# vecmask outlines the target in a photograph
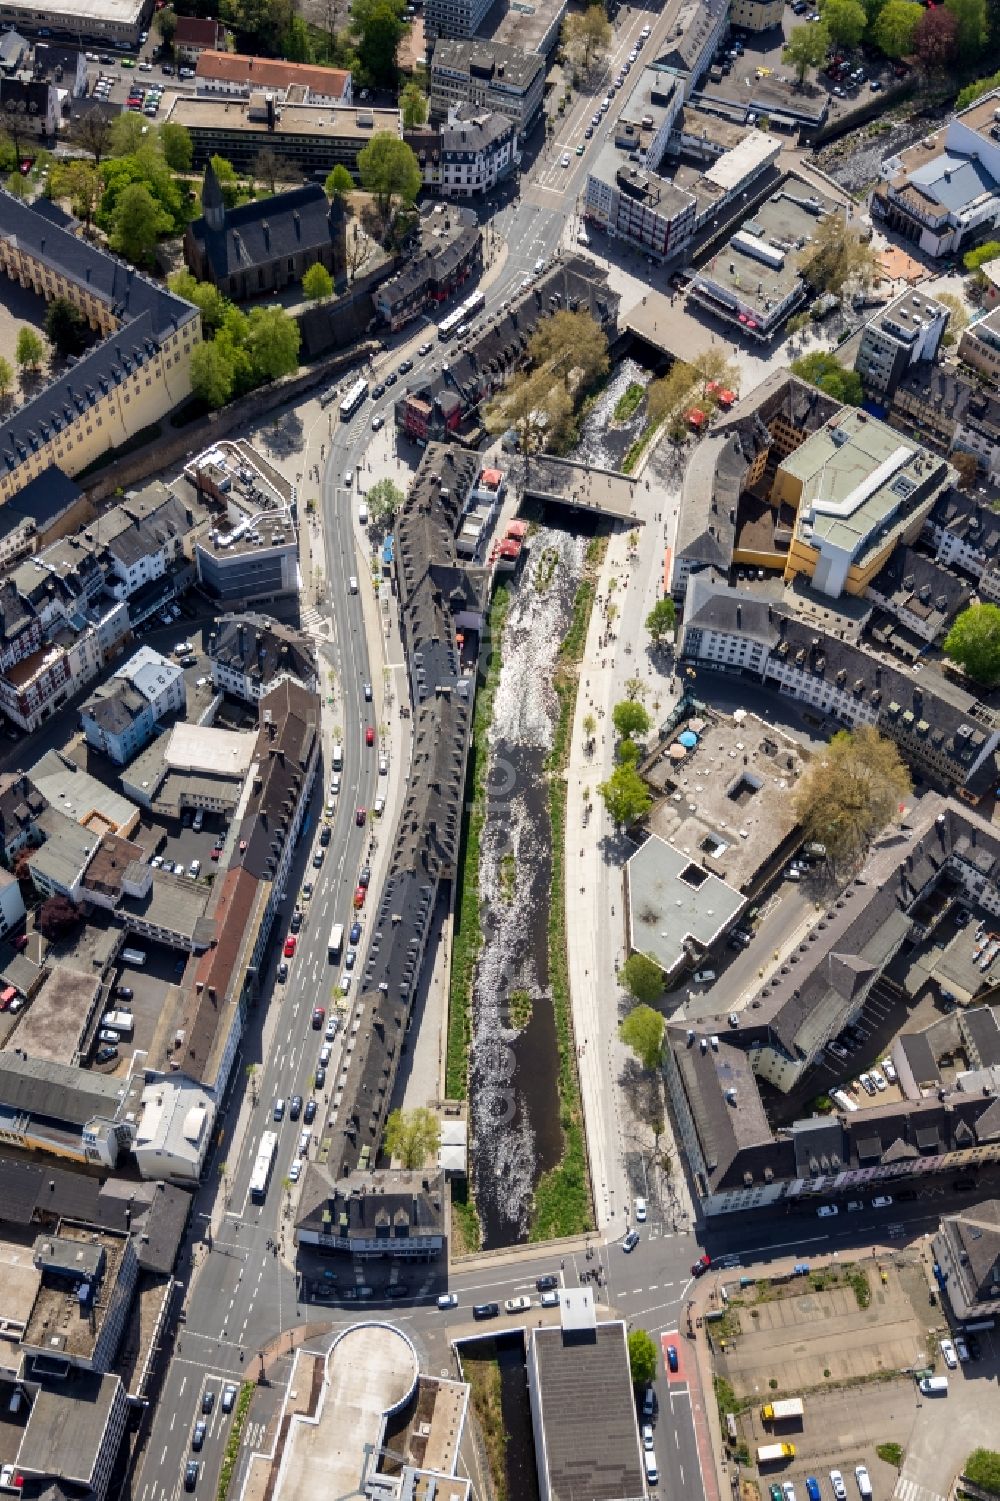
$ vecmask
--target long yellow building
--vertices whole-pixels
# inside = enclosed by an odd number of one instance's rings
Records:
[[[0,423],[0,503],[5,502],[54,463],[71,476],[161,419],[191,394],[190,355],[202,336],[199,310],[145,275],[74,234],[66,217],[48,204],[38,209],[0,190],[0,267],[8,276],[50,301],[59,296],[71,302],[102,337],[68,370]]]

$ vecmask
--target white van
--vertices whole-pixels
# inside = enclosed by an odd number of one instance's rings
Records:
[[[919,1385],[920,1390],[924,1395],[939,1396],[947,1396],[949,1387],[948,1378],[942,1375],[921,1378]]]
[[[359,522],[362,526],[366,526],[368,523],[369,515],[366,503],[362,501],[359,506]]]
[[[643,1459],[647,1484],[652,1485],[658,1485],[658,1471],[656,1461],[655,1452],[643,1449]]]
[[[105,1028],[110,1029],[126,1037],[132,1037],[134,1030],[134,1018],[131,1012],[123,1010],[113,1010],[104,1014],[101,1025]]]
[[[338,743],[333,745],[332,760],[332,766],[334,771],[339,772],[343,770],[343,753],[342,744]]]
[[[143,951],[133,948],[124,948],[121,952],[122,961],[126,964],[135,967],[144,967],[147,961],[147,954]]]
[[[195,813],[193,821],[193,829],[196,833],[202,829],[204,820],[204,809],[198,808]]]

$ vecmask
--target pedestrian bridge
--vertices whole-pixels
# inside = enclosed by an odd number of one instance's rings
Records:
[[[635,515],[638,480],[617,471],[603,469],[546,455],[538,455],[527,459],[522,499],[548,505],[560,505],[585,513],[606,516],[635,525],[643,524],[640,518]]]

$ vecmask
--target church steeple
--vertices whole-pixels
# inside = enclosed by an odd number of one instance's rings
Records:
[[[206,164],[202,195],[202,211],[207,227],[211,230],[220,232],[224,229],[226,208],[222,190],[210,161]]]

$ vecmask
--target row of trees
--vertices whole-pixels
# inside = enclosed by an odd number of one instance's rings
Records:
[[[512,428],[517,434],[522,453],[529,455],[544,448],[563,448],[572,433],[575,408],[579,398],[607,373],[609,366],[607,337],[589,312],[561,310],[538,324],[527,349],[528,368],[515,374],[502,391],[487,407],[484,418],[487,429],[494,434]]]
[[[264,383],[293,372],[298,366],[300,335],[298,323],[278,306],[256,307],[246,314],[234,305],[212,283],[198,282],[189,271],[180,271],[167,278],[170,289],[198,307],[201,313],[203,341],[192,353],[191,374],[193,393],[214,409]]]
[[[820,0],[820,21],[797,27],[790,34],[782,56],[795,70],[801,87],[809,68],[821,68],[832,43],[850,50],[865,40],[879,48],[889,59],[916,58],[928,72],[944,71],[951,63],[967,64],[975,60],[986,44],[989,30],[986,0],[946,0],[942,6],[926,8],[916,0]]]

